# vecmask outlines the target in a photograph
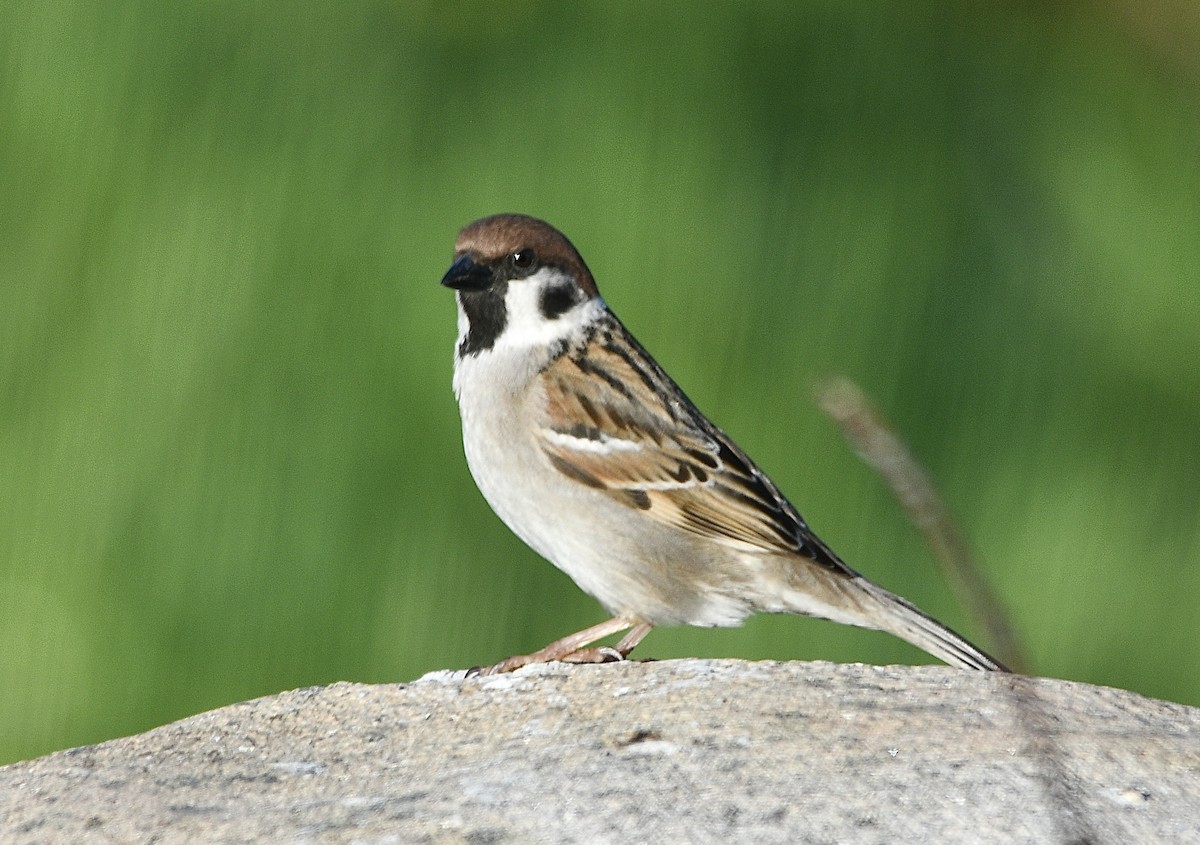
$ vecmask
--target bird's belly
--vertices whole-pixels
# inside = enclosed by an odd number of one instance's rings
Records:
[[[753,572],[759,561],[650,518],[597,489],[576,482],[555,470],[535,443],[514,430],[499,454],[489,444],[473,440],[464,430],[467,459],[477,485],[495,512],[522,540],[574,580],[576,584],[614,614],[628,614],[656,625],[687,624],[707,626],[735,626],[753,611],[747,587],[755,580]]]

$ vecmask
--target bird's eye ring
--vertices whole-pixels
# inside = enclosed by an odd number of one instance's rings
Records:
[[[537,260],[536,255],[533,250],[526,248],[522,248],[511,253],[510,257],[510,261],[514,268],[521,270],[527,270],[531,268],[535,265]]]

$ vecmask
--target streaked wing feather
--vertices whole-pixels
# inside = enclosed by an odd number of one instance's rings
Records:
[[[601,326],[584,348],[565,352],[540,374],[546,399],[539,434],[540,444],[554,466],[570,478],[603,490],[626,505],[680,529],[752,552],[800,552],[809,533],[803,521],[776,488],[728,438],[701,415],[672,381],[619,325]]]

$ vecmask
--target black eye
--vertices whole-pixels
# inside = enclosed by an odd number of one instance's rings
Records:
[[[522,270],[528,270],[534,267],[537,262],[537,257],[533,250],[527,248],[523,248],[510,254],[509,258],[510,262],[515,269]]]

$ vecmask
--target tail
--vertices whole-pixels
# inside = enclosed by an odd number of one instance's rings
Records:
[[[818,562],[811,558],[802,558],[799,567],[795,557],[790,558],[785,566],[787,587],[776,595],[776,600],[762,603],[760,609],[795,613],[823,618],[849,625],[885,631],[904,640],[953,666],[978,670],[1008,672],[1004,665],[906,600],[875,584],[846,566],[830,552]]]
[[[990,671],[1009,672],[1005,666],[973,644],[911,603],[858,575],[853,579],[854,585],[870,597],[870,601],[860,603],[867,619],[861,625],[887,631],[951,665],[965,668]]]

